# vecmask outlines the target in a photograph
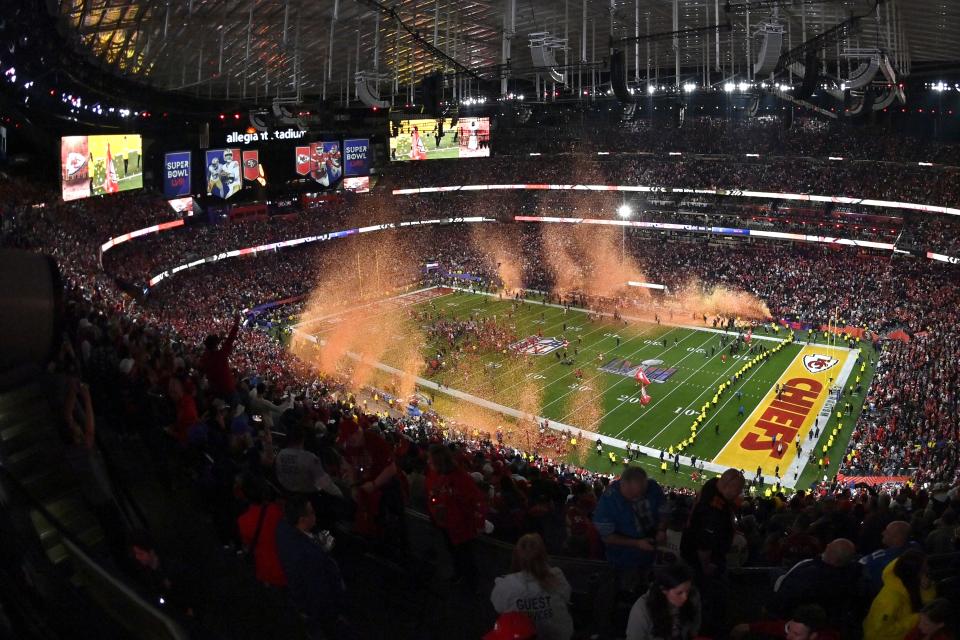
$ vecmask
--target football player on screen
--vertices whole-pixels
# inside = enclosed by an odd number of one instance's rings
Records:
[[[222,197],[224,193],[223,184],[221,180],[221,171],[220,158],[216,157],[213,157],[210,164],[207,169],[208,180],[207,193],[209,195],[217,195]]]
[[[412,127],[411,136],[411,145],[410,158],[413,160],[423,160],[427,159],[427,153],[424,144],[420,135],[418,127],[416,125]]]
[[[223,154],[224,164],[221,170],[221,181],[226,190],[226,192],[223,197],[228,198],[237,193],[241,188],[241,170],[239,162],[233,158],[233,151],[230,149],[224,149]]]

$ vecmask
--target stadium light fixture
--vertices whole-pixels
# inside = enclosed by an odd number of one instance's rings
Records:
[[[623,219],[627,219],[631,216],[633,212],[630,206],[626,204],[623,204],[618,207],[617,212],[618,216]]]

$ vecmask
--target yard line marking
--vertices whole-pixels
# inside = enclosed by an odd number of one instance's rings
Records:
[[[729,379],[729,372],[733,370],[738,364],[742,366],[744,360],[731,358],[731,365],[725,368],[723,373],[724,377],[723,381]],[[645,444],[649,445],[658,437],[678,419],[684,415],[682,413],[676,416],[669,422],[656,434]],[[702,392],[695,397],[691,404],[695,405],[700,398],[706,395],[709,395],[709,390],[715,390],[715,388],[707,386],[704,386]],[[741,386],[746,383],[745,379],[741,384]],[[632,423],[627,427],[632,426]],[[691,375],[697,375],[695,373]]]
[[[705,358],[705,362],[692,373],[683,381],[678,383],[666,394],[657,400],[660,402],[669,397],[680,388],[687,381],[688,381],[698,374],[703,368],[710,364],[710,358]],[[651,412],[655,403],[651,402],[650,406],[644,408],[638,416],[619,432],[616,435],[618,438],[641,419]],[[714,338],[714,336],[710,335],[701,345],[701,347]],[[693,355],[696,351],[689,353],[689,355]],[[649,445],[650,441],[645,444]],[[621,403],[621,406],[626,403]]]
[[[541,411],[555,403],[565,398],[575,391],[574,389],[556,398],[552,401],[541,407]],[[628,354],[625,359],[632,358],[647,348],[655,345],[646,344]],[[606,375],[606,372],[601,371],[598,366],[597,370],[599,373],[580,383],[591,382]],[[648,334],[641,332],[636,335],[621,343],[622,347],[632,340],[641,338]],[[653,341],[657,344],[661,340],[665,340],[665,337],[678,328],[674,328],[661,335],[659,340]],[[598,349],[589,349],[584,349],[584,353],[591,350],[597,353],[604,353]],[[665,353],[674,347],[668,347],[657,354]],[[560,419],[562,420],[568,416],[573,412],[569,412]],[[689,335],[683,337],[681,341],[689,337]],[[559,382],[554,380],[554,383]],[[617,358],[622,357],[618,355]]]
[[[678,348],[680,343],[697,334],[694,332],[690,332],[679,342],[672,347],[668,347],[657,354],[658,355],[662,355],[667,353],[673,348]],[[674,364],[678,365],[687,358],[695,354],[697,350],[713,338],[711,336],[703,343],[692,351],[689,352],[684,356]],[[617,380],[600,394],[601,397],[623,382],[624,382],[630,379],[626,377],[621,377],[621,379]],[[589,425],[588,429],[592,429],[613,411],[623,406],[627,402],[621,402],[619,405],[596,421]],[[562,421],[571,415],[578,409],[587,403],[585,401],[563,416]],[[641,350],[639,350],[630,355],[632,357]],[[601,372],[601,374],[595,377],[601,377],[605,372]],[[644,345],[644,347],[651,345]]]
[[[512,366],[508,369],[497,373],[493,378],[495,380],[524,369],[526,362],[523,358],[518,356],[519,364]],[[636,335],[621,343],[621,346],[634,339],[649,335],[654,329],[654,325],[643,321],[643,325],[649,325],[649,329],[639,329]],[[581,355],[593,352],[598,353],[603,352],[595,347],[601,340],[593,340],[586,343]],[[527,375],[522,375],[518,382],[498,390],[499,395],[513,389],[524,383]],[[598,332],[610,329],[610,325],[602,324],[595,329],[585,334],[580,338],[592,336]],[[555,362],[534,373],[544,374],[558,366],[566,366],[559,362]],[[560,378],[546,381],[537,391],[542,393],[551,385],[561,382]],[[582,314],[595,313],[591,311],[575,308],[570,308]],[[660,336],[661,339],[677,329],[674,327]],[[562,321],[550,326],[562,326]],[[640,350],[630,354],[631,357]],[[544,306],[552,306],[556,307],[556,305],[540,305]]]

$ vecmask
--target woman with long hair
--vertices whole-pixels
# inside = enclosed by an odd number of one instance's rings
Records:
[[[655,571],[653,581],[647,593],[639,598],[630,611],[626,634],[627,640],[689,640],[697,635],[701,621],[701,605],[699,596],[693,584],[694,574],[686,564],[679,562],[661,568]]]
[[[921,550],[909,549],[885,568],[882,575],[883,587],[874,600],[863,624],[864,640],[903,640],[919,621],[919,613],[924,605],[932,601],[936,595],[934,587],[928,577],[926,556]]]
[[[497,613],[520,611],[530,616],[536,626],[538,640],[568,640],[573,635],[573,621],[567,608],[571,595],[571,588],[560,568],[550,566],[543,540],[539,534],[531,533],[521,537],[514,548],[512,563],[512,573],[497,578],[490,598]]]

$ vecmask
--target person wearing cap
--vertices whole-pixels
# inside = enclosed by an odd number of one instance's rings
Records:
[[[496,578],[491,600],[496,612],[517,611],[527,614],[535,622],[538,640],[569,640],[573,634],[573,622],[567,607],[571,596],[571,588],[560,568],[549,566],[546,548],[540,534],[533,533],[522,536],[513,549],[512,573]]]
[[[492,630],[483,636],[483,640],[533,640],[537,639],[537,628],[529,615],[516,611],[511,611],[500,614]]]
[[[784,640],[839,640],[839,633],[827,627],[827,617],[822,608],[817,605],[804,605],[796,608],[788,620],[776,619],[766,620],[736,625],[731,629],[730,636],[733,640],[738,640],[747,636],[756,637],[776,638]]]

